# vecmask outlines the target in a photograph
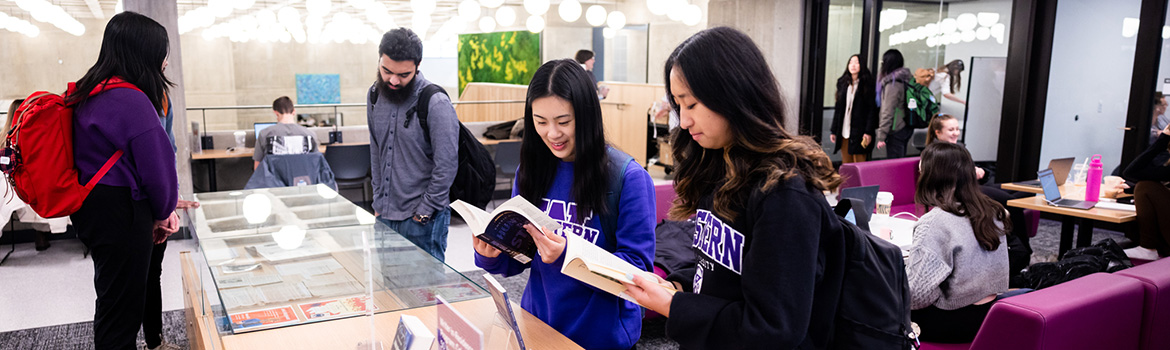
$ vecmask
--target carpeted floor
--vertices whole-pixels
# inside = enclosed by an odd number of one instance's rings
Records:
[[[0,333],[0,350],[58,350],[93,349],[93,322],[79,322],[75,323],[51,326]],[[183,310],[163,311],[163,339],[177,345],[182,349],[189,349],[184,322]],[[140,330],[137,341],[141,349],[144,345],[144,340]]]
[[[92,322],[81,322],[76,323],[36,328],[0,333],[0,350],[46,350],[69,349],[92,349]],[[1042,219],[1037,235],[1030,240],[1034,251],[1032,262],[1055,261],[1059,245],[1061,222]],[[641,340],[637,344],[639,349],[678,349],[678,344],[665,337],[665,319],[644,320]],[[188,342],[186,337],[182,310],[164,312],[164,338],[184,349],[188,349]],[[522,294],[530,274],[526,271],[518,275],[507,278],[496,277],[517,303]],[[1098,228],[1094,230],[1093,243],[1110,237],[1124,246],[1128,241],[1122,233]],[[483,270],[464,274],[478,283],[483,283]],[[142,343],[141,333],[138,341]]]

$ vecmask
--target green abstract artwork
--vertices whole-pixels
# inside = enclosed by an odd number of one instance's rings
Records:
[[[460,95],[469,82],[485,82],[527,85],[541,63],[540,50],[540,34],[527,31],[515,31],[477,34],[460,34],[458,40],[458,71],[459,91]]]

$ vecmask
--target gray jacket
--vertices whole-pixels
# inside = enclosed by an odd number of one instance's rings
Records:
[[[245,189],[284,187],[305,185],[324,184],[336,190],[337,188],[333,173],[322,153],[315,152],[314,153],[283,155],[269,155],[264,157],[246,184]]]
[[[407,118],[406,112],[415,105],[422,88],[430,84],[421,73],[416,74],[413,94],[402,103],[395,103],[378,93],[375,86],[371,86],[369,94],[377,99],[372,104],[367,98],[367,121],[369,126],[372,180],[374,196],[373,209],[382,217],[389,220],[405,220],[416,214],[430,215],[449,206],[449,192],[458,168],[458,144],[459,126],[457,117],[449,98],[441,93],[432,96],[429,103],[428,125],[431,143],[427,143],[416,114]]]
[[[907,273],[911,297],[911,309],[919,309],[933,305],[944,310],[952,310],[971,305],[989,295],[1008,291],[1009,273],[1008,247],[1004,236],[1000,236],[1000,243],[996,250],[988,251],[979,246],[969,218],[957,216],[938,208],[933,208],[916,223],[913,232],[913,245],[910,251]],[[998,226],[1002,227],[1002,223],[997,222]]]
[[[892,128],[895,121],[902,124],[899,129],[906,127],[905,123],[906,109],[906,103],[905,90],[907,84],[913,77],[909,69],[903,67],[885,76],[880,79],[881,89],[881,96],[880,119],[878,127],[876,131],[876,141],[881,142],[885,142],[888,134],[894,131]]]

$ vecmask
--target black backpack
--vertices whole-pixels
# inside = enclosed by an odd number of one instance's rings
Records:
[[[903,350],[913,348],[916,336],[912,332],[910,317],[910,294],[903,256],[899,247],[864,230],[843,218],[851,208],[863,207],[861,200],[843,197],[835,209],[843,231],[843,241],[847,258],[841,288],[841,294],[837,309],[832,347],[838,349],[892,349]]]
[[[449,191],[449,197],[450,201],[461,200],[483,209],[491,201],[495,188],[496,166],[491,155],[484,146],[466,127],[463,123],[459,121],[458,156],[458,167],[454,181]],[[413,115],[417,116],[427,142],[431,142],[429,133],[428,118],[430,98],[437,93],[448,94],[440,85],[430,84],[423,88],[418,98],[416,105],[407,110],[406,115],[408,119]],[[370,89],[370,102],[376,101],[376,89]]]

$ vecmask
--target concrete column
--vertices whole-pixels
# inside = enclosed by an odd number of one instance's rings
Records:
[[[183,73],[183,62],[179,35],[177,27],[177,1],[139,0],[124,0],[123,6],[126,11],[132,11],[148,16],[161,24],[166,28],[169,39],[169,64],[165,75],[176,85],[170,89],[171,108],[174,110],[173,131],[177,148],[176,157],[180,193],[186,200],[191,200],[193,196],[190,155],[191,149],[191,133],[186,111],[185,88]]]
[[[787,109],[784,127],[794,135],[798,131],[798,115],[800,108],[800,88],[802,63],[803,35],[804,28],[803,21],[804,3],[800,0],[709,0],[708,7],[708,27],[726,26],[735,28],[746,33],[760,48],[768,62],[780,86]]]

